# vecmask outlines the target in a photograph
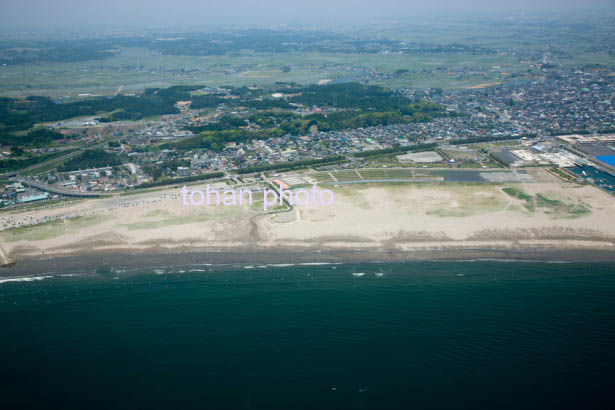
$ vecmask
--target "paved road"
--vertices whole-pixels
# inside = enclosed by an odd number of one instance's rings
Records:
[[[32,165],[21,169],[0,174],[0,176],[7,176],[19,173],[27,172],[33,169],[45,166],[54,163],[64,161],[73,157],[83,152],[81,149],[74,151],[69,153],[65,155],[56,157],[43,162]]]
[[[64,195],[69,196],[92,197],[97,197],[105,194],[101,192],[87,192],[71,190],[65,189],[29,179],[27,178],[17,178],[17,181],[21,182],[23,185],[27,185],[41,190]]]
[[[45,166],[50,164],[59,163],[67,160],[82,153],[85,149],[89,149],[104,148],[106,142],[104,141],[88,147],[80,148],[76,150],[65,155],[56,157],[43,162],[26,167],[21,169],[0,174],[0,177],[3,177],[26,172],[30,171],[30,170]]]

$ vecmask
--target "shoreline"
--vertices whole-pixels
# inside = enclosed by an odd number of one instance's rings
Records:
[[[457,184],[343,186],[335,188],[336,202],[328,207],[305,206],[291,212],[268,214],[248,206],[198,209],[182,206],[176,190],[118,198],[84,201],[58,208],[25,212],[0,218],[6,226],[53,220],[49,223],[0,232],[0,247],[15,265],[0,268],[0,277],[53,272],[94,272],[98,266],[107,265],[120,269],[128,267],[186,266],[198,263],[251,265],[328,262],[344,263],[473,260],[534,261],[551,262],[615,262],[615,220],[611,217],[615,207],[612,196],[590,186],[575,186],[553,180],[553,176],[539,170],[533,174],[534,182],[515,184],[495,183],[481,186]],[[515,192],[524,194],[521,200]]]
[[[610,250],[588,249],[534,249],[496,249],[478,248],[399,251],[383,249],[332,249],[262,248],[223,248],[164,250],[159,248],[141,251],[127,250],[97,250],[50,256],[30,256],[21,258],[13,265],[0,268],[0,277],[29,276],[52,273],[69,273],[78,272],[95,274],[97,266],[105,265],[117,269],[129,269],[206,264],[219,265],[337,263],[393,263],[416,262],[493,261],[522,262],[615,263],[615,252]]]

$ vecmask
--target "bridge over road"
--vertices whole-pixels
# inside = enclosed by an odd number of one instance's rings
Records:
[[[19,177],[15,179],[23,184],[45,191],[49,192],[63,195],[67,196],[88,197],[98,197],[103,195],[106,193],[98,192],[92,192],[78,191],[66,189],[55,186],[49,185],[42,182],[33,180],[28,178],[19,178]]]

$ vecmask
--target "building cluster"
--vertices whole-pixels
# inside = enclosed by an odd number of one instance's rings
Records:
[[[187,113],[183,112],[178,114],[168,115],[159,121],[147,121],[144,126],[137,130],[131,133],[131,144],[149,144],[169,141],[175,141],[193,134],[185,129],[192,124],[192,116]]]
[[[33,180],[50,186],[56,189],[58,193],[63,193],[106,192],[115,191],[150,181],[147,176],[144,176],[139,167],[130,163],[120,167],[102,167],[76,171],[52,173],[43,177],[34,177]],[[44,199],[49,199],[33,195],[29,202]]]
[[[147,121],[130,130],[111,128],[107,129],[124,137],[121,143],[110,147],[124,158],[125,166],[46,175],[44,182],[66,189],[81,191],[111,191],[137,185],[164,177],[185,177],[221,170],[226,171],[246,167],[317,158],[421,143],[446,142],[471,138],[516,137],[531,135],[548,143],[541,145],[530,137],[527,148],[503,151],[498,155],[501,161],[513,165],[539,165],[552,164],[562,167],[570,167],[583,162],[583,156],[561,149],[560,144],[576,146],[588,155],[605,157],[612,154],[613,136],[604,132],[615,127],[615,68],[602,67],[567,70],[542,70],[542,75],[535,79],[518,81],[495,87],[454,91],[401,89],[402,93],[414,99],[422,98],[445,107],[449,114],[431,121],[324,132],[315,129],[305,135],[287,135],[267,139],[227,143],[220,151],[196,149],[191,151],[168,149],[149,149],[155,143],[179,140],[193,134],[187,129],[203,118],[203,113],[189,108],[189,104],[185,104],[180,113],[166,116],[157,121]],[[229,112],[236,116],[249,115],[249,111],[233,111],[223,104],[212,114],[211,119]],[[3,204],[17,200],[15,188],[6,187],[1,191]],[[297,114],[326,113],[327,109],[316,107],[296,109]],[[100,133],[106,129],[97,125],[89,134],[95,139],[104,138]],[[21,196],[37,198],[35,192]],[[550,137],[568,134],[558,139]]]
[[[50,194],[50,193],[25,186],[19,182],[11,182],[11,183],[0,186],[0,207],[5,207],[20,204],[27,204],[42,200],[51,199],[55,199],[59,197],[59,195]]]
[[[59,173],[48,178],[47,182],[61,187],[68,190],[81,191],[107,191],[126,187],[121,177],[114,176],[114,171],[112,167],[98,168],[74,171],[63,173]]]
[[[545,135],[572,134],[580,130],[586,131],[612,129],[615,122],[615,90],[614,69],[599,68],[597,69],[555,70],[546,72],[539,78],[514,82],[501,86],[489,88],[437,94],[430,96],[433,101],[440,103],[461,114],[469,117],[462,121],[471,128],[482,128],[488,124],[487,132],[530,133]]]
[[[287,136],[239,143],[228,143],[221,152],[189,152],[190,174],[220,169],[228,169],[363,151],[417,143],[472,138],[532,135],[544,136],[569,133],[579,130],[604,130],[615,125],[615,84],[612,73],[615,69],[577,69],[570,71],[548,71],[538,79],[519,81],[496,87],[449,92],[427,92],[427,99],[445,106],[451,115],[425,123],[402,124],[316,133],[300,136]],[[403,90],[411,97],[416,97],[416,90]]]
[[[536,146],[531,149],[516,149],[510,151],[518,160],[510,164],[511,166],[518,167],[522,166],[545,165],[553,164],[559,167],[566,168],[573,167],[581,163],[585,163],[585,160],[574,154],[563,149],[551,150],[547,152],[542,152],[542,149]]]

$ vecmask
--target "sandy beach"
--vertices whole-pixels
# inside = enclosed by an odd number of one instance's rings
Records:
[[[592,186],[567,183],[550,176],[542,170],[538,176],[533,183],[507,184],[426,183],[422,184],[361,184],[332,187],[335,197],[333,205],[296,207],[289,211],[265,213],[256,195],[254,204],[234,207],[214,206],[183,206],[178,188],[109,198],[84,200],[70,205],[1,213],[0,218],[4,230],[0,231],[0,244],[5,254],[17,265],[0,271],[3,275],[48,261],[89,260],[89,266],[106,258],[129,263],[126,258],[111,255],[158,255],[188,260],[210,259],[227,262],[252,262],[259,257],[269,263],[295,261],[307,262],[323,258],[328,261],[363,260],[466,259],[589,260],[590,256],[603,260],[615,260],[615,199],[610,195]],[[135,260],[152,259],[135,256]]]

